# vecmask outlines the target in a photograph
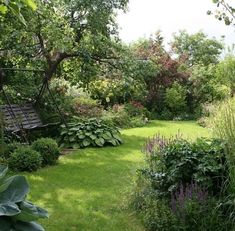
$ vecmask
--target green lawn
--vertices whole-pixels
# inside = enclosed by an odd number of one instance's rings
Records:
[[[61,157],[59,165],[52,167],[42,169],[34,174],[26,174],[31,186],[30,200],[48,209],[51,218],[41,221],[47,231],[142,231],[144,230],[137,218],[126,208],[127,201],[127,197],[133,186],[133,179],[135,175],[135,171],[143,162],[143,157],[140,151],[141,146],[146,138],[160,132],[165,135],[175,134],[180,130],[188,138],[194,139],[199,136],[208,136],[208,131],[198,126],[193,122],[164,122],[154,121],[146,127],[142,128],[129,129],[122,132],[123,134],[124,144],[118,147],[98,148],[92,148],[80,150],[72,154]]]

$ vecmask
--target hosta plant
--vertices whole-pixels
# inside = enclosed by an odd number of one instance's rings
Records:
[[[8,169],[4,166],[0,166],[0,230],[3,231],[44,231],[43,227],[34,222],[40,218],[48,218],[48,213],[43,209],[37,206],[26,200],[26,197],[29,191],[29,186],[24,176],[17,176],[5,177]]]
[[[106,145],[110,145],[115,146],[120,145],[122,142],[119,130],[115,127],[109,126],[105,124],[102,120],[97,120],[99,119],[92,118],[92,119],[77,121],[69,123],[67,127],[66,128],[63,124],[62,126],[61,139],[61,146],[63,147],[74,148],[84,148],[90,146],[96,146],[101,147]]]

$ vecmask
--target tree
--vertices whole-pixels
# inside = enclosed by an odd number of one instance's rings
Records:
[[[25,20],[23,15],[22,12],[23,11],[26,9],[29,9],[36,10],[36,5],[34,1],[35,0],[0,0],[0,19],[6,15],[6,14],[10,14],[16,16],[21,22],[25,24]]]
[[[179,33],[174,35],[174,38],[172,42],[171,41],[172,50],[178,57],[179,60],[181,60],[186,63],[188,67],[190,67],[197,64],[202,64],[206,66],[210,64],[217,63],[218,61],[223,48],[223,46],[220,42],[215,39],[209,39],[203,32],[199,32],[191,35],[189,34],[185,31],[180,31]]]
[[[218,10],[214,13],[212,11],[208,10],[207,14],[210,15],[214,14],[216,16],[214,17],[220,21],[225,21],[223,22],[227,25],[235,25],[234,21],[235,19],[235,8],[234,4],[233,7],[231,4],[224,0],[212,0],[215,5],[216,3],[217,7],[221,10]]]
[[[127,4],[128,0],[91,0],[87,1],[81,0],[66,0],[44,1],[37,0],[37,11],[33,13],[31,12],[26,12],[25,17],[28,22],[24,28],[21,24],[12,23],[11,18],[6,18],[8,23],[4,25],[1,37],[0,50],[4,51],[8,58],[11,59],[14,57],[14,63],[19,64],[24,64],[24,66],[32,66],[44,69],[48,80],[60,69],[61,64],[64,60],[75,59],[82,63],[90,63],[95,65],[99,63],[108,63],[112,66],[112,60],[117,57],[113,44],[117,38],[117,27],[115,21],[115,14],[116,10],[124,10]]]
[[[140,41],[136,44],[132,48],[136,58],[139,60],[139,65],[135,70],[142,74],[142,79],[145,83],[148,94],[146,99],[149,109],[156,112],[161,112],[164,107],[164,96],[166,89],[170,87],[175,81],[183,83],[187,82],[188,77],[187,73],[180,70],[181,63],[177,60],[174,60],[168,52],[164,48],[163,43],[163,39],[158,32],[156,36],[147,40]]]
[[[217,65],[211,64],[207,66],[201,65],[195,65],[192,69],[191,75],[189,79],[190,83],[189,88],[190,93],[192,96],[192,100],[190,103],[194,108],[194,109],[204,103],[208,102],[210,103],[217,100],[220,100],[226,97],[228,92],[226,87],[220,83],[216,77],[216,73]]]

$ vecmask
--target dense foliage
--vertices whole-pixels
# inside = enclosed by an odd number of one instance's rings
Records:
[[[14,171],[30,171],[28,172],[35,171],[42,166],[42,158],[39,152],[36,151],[31,149],[30,147],[19,147],[21,148],[17,148],[10,156],[8,160],[9,168]]]
[[[42,166],[51,165],[57,164],[56,163],[60,155],[60,151],[58,145],[56,141],[50,138],[40,138],[32,143],[32,149],[40,153],[40,154],[42,158]]]
[[[61,146],[65,147],[80,148],[84,148],[90,146],[96,147],[95,146],[101,147],[106,145],[110,145],[115,146],[119,145],[123,142],[122,141],[119,130],[115,127],[110,126],[105,124],[102,120],[95,119],[91,119],[72,122],[68,124],[68,129],[66,126],[62,125],[61,137]]]
[[[200,138],[193,142],[189,142],[178,136],[167,139],[157,134],[155,137],[149,139],[146,143],[143,148],[146,158],[147,167],[143,169],[138,170],[138,178],[133,202],[134,208],[143,215],[143,221],[147,229],[151,231],[164,230],[193,230],[211,230],[230,230],[233,225],[233,220],[226,218],[230,212],[226,208],[226,202],[223,201],[229,196],[225,186],[228,182],[229,178],[229,168],[226,161],[226,143],[218,139],[206,139]]]
[[[7,168],[3,166],[0,166],[0,189],[1,187],[0,194],[0,226],[2,231],[44,231],[43,227],[34,222],[40,218],[48,218],[48,213],[43,209],[37,206],[26,200],[26,197],[29,191],[29,186],[27,182],[25,177],[21,176],[15,176],[7,177],[5,176],[7,172]]]

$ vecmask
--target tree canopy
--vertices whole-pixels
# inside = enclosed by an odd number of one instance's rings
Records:
[[[219,59],[219,57],[222,51],[223,47],[222,43],[215,39],[211,39],[206,36],[203,32],[199,32],[194,34],[189,34],[185,31],[180,31],[180,32],[174,35],[174,38],[171,44],[172,45],[172,49],[175,54],[177,54],[178,58],[184,62],[189,66],[192,66],[198,64],[208,65],[213,63],[217,63]]]
[[[9,57],[18,57],[17,62],[24,62],[24,65],[35,65],[42,68],[46,71],[48,78],[51,78],[56,71],[63,60],[75,58],[81,61],[97,63],[108,62],[115,58],[115,49],[113,41],[117,40],[117,26],[115,22],[115,14],[117,10],[124,10],[127,4],[127,0],[100,0],[78,1],[72,0],[40,1],[36,1],[37,7],[37,12],[26,11],[24,15],[28,25],[24,27],[18,23],[13,22],[8,14],[4,21],[3,33],[1,35],[1,45],[0,49],[4,51]]]

